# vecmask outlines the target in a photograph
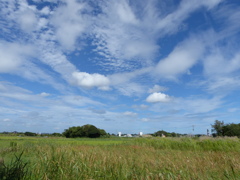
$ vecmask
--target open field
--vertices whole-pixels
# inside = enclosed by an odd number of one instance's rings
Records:
[[[10,177],[11,171],[15,171],[14,174],[18,174],[26,179],[65,180],[74,179],[117,179],[121,180],[128,179],[177,179],[175,180],[184,179],[240,179],[240,142],[238,138],[228,138],[214,139],[208,138],[202,139],[180,138],[117,138],[95,139],[77,139],[55,138],[39,138],[0,136],[0,170]],[[4,166],[9,172],[4,171]],[[9,179],[13,180],[13,176]]]

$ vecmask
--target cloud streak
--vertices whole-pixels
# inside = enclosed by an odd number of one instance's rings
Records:
[[[67,126],[88,123],[105,126],[113,131],[121,131],[118,127],[126,129],[130,127],[148,130],[156,128],[157,123],[161,122],[162,126],[169,127],[171,122],[183,125],[189,124],[191,118],[204,126],[217,116],[226,118],[230,121],[234,115],[227,117],[226,109],[239,109],[240,105],[234,100],[237,96],[235,92],[240,86],[239,22],[239,3],[219,0],[197,1],[199,0],[163,1],[154,0],[144,1],[123,0],[117,1],[104,0],[95,2],[91,1],[65,0],[35,0],[31,1],[23,0],[1,0],[0,5],[0,80],[1,120],[8,119],[12,121],[0,121],[6,124],[24,124],[24,128],[37,127],[44,127],[47,122],[52,129],[63,129]],[[236,115],[236,111],[231,113]]]

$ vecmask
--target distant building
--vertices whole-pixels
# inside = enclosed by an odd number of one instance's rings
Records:
[[[121,132],[118,132],[118,136],[121,137]]]
[[[143,132],[140,132],[139,135],[141,138],[143,136]]]

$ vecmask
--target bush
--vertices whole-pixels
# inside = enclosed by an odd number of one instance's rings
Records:
[[[37,136],[37,134],[32,132],[25,132],[24,135],[27,136]]]
[[[12,160],[10,164],[8,165],[6,165],[3,159],[0,162],[0,179],[7,180],[21,180],[25,178],[28,172],[27,168],[26,168],[27,163],[24,163],[21,158],[22,158],[22,156],[23,152],[18,156],[15,155],[15,160]]]
[[[70,128],[65,130],[63,133],[64,136],[68,138],[85,137],[95,138],[100,137],[101,134],[104,135],[104,132],[107,133],[103,130],[101,130],[97,128],[93,125],[87,124],[88,125],[74,127],[70,127]]]

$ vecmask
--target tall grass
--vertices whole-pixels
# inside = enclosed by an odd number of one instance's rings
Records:
[[[185,138],[152,138],[148,139],[138,138],[134,141],[134,145],[135,144],[143,146],[149,146],[153,147],[157,149],[161,149],[180,150],[201,151],[222,151],[226,152],[231,151],[235,151],[240,152],[240,140],[237,138],[207,138],[203,139],[199,138],[187,138],[183,137]]]
[[[1,160],[0,165],[0,179],[3,180],[15,180],[26,179],[28,175],[27,176],[28,170],[26,167],[27,163],[23,162],[21,158],[22,158],[22,156],[23,152],[18,155],[19,156],[15,155],[14,160],[11,160],[10,164],[8,164],[6,165],[3,159]]]
[[[238,139],[207,139],[175,138],[152,138],[148,139],[144,138],[123,139],[119,138],[111,141],[102,139],[95,140],[80,139],[76,140],[62,139],[57,140],[53,139],[48,139],[36,141],[28,140],[15,141],[17,145],[13,152],[10,148],[14,143],[8,145],[9,151],[6,151],[7,147],[0,148],[0,153],[6,161],[10,162],[16,153],[24,151],[21,161],[28,163],[26,166],[29,173],[23,178],[28,179],[62,180],[89,179],[104,179],[108,180],[117,179],[121,180],[136,179],[142,180],[143,179],[181,179],[185,180],[196,179],[238,179],[240,176],[240,159],[239,152],[240,148]],[[89,141],[93,142],[90,145]],[[0,138],[0,145],[2,143]]]

